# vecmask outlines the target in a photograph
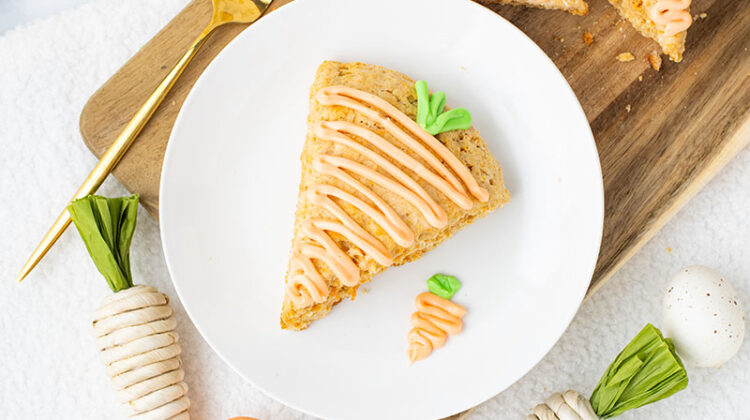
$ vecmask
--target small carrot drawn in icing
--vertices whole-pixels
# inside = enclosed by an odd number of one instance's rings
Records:
[[[413,327],[407,337],[409,343],[407,353],[410,363],[426,358],[435,349],[444,345],[448,336],[460,333],[463,327],[462,317],[467,313],[465,308],[449,300],[458,290],[462,284],[455,277],[438,274],[428,279],[428,287],[430,291],[419,294],[415,301],[417,312],[413,313],[410,320]]]

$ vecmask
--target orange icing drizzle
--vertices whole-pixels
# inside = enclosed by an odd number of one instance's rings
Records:
[[[663,28],[664,35],[671,36],[688,29],[692,22],[692,18],[690,14],[686,9],[690,6],[692,0],[657,0],[656,3],[647,10],[649,18],[658,26]]]
[[[444,345],[447,339],[448,334],[459,334],[463,328],[462,318],[466,313],[466,308],[429,292],[423,292],[414,300],[418,311],[413,313],[410,320],[413,327],[407,336],[409,345],[407,353],[411,363],[426,358],[435,349]]]
[[[343,285],[352,287],[360,284],[360,270],[350,256],[336,244],[327,232],[334,232],[346,238],[380,264],[387,267],[393,264],[393,259],[385,245],[361,226],[334,201],[345,202],[361,211],[385,231],[398,246],[407,247],[414,243],[415,234],[396,211],[374,191],[350,174],[354,174],[399,196],[414,206],[430,225],[436,228],[443,228],[448,223],[447,212],[411,176],[377,152],[379,151],[415,173],[462,209],[471,209],[473,202],[466,190],[479,201],[486,202],[490,194],[479,185],[465,165],[446,147],[405,114],[383,99],[363,91],[343,86],[321,88],[314,97],[321,105],[345,107],[354,110],[383,127],[391,136],[420,157],[426,165],[417,160],[389,141],[369,129],[347,121],[322,121],[315,124],[313,130],[314,136],[354,150],[376,164],[379,171],[345,157],[323,154],[316,156],[312,161],[313,170],[339,180],[367,199],[369,203],[352,194],[330,184],[319,183],[311,185],[306,192],[309,201],[335,216],[337,220],[314,219],[304,222],[301,228],[301,238],[295,241],[291,254],[291,266],[286,291],[288,297],[297,308],[324,302],[330,292],[327,282],[315,267],[313,260],[318,260],[326,264]]]

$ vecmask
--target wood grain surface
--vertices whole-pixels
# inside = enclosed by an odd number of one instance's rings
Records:
[[[605,186],[605,212],[604,233],[599,260],[590,288],[591,293],[638,249],[750,139],[747,129],[741,129],[750,118],[750,3],[743,1],[695,0],[691,9],[697,20],[689,30],[685,58],[679,65],[665,60],[659,73],[652,69],[645,57],[657,47],[654,42],[642,37],[603,0],[593,0],[589,16],[581,17],[561,12],[498,5],[491,1],[481,2],[522,29],[551,57],[575,91],[591,124],[600,154]],[[194,0],[93,95],[82,112],[80,126],[84,140],[93,153],[99,157],[211,17],[210,0]],[[154,217],[158,217],[158,189],[162,159],[170,131],[182,103],[193,84],[214,56],[247,25],[232,25],[217,32],[198,54],[113,174],[130,190],[141,194],[143,205]],[[624,63],[616,61],[615,55],[630,51],[637,59]],[[583,41],[585,31],[595,39],[588,47]],[[290,0],[277,0],[271,6],[272,11]]]
[[[660,72],[653,70],[645,57],[658,46],[654,42],[641,36],[604,0],[590,0],[590,15],[581,17],[561,12],[500,5],[490,0],[478,1],[512,22],[536,42],[553,60],[575,91],[589,120],[598,147],[604,179],[605,197],[604,232],[599,260],[589,290],[590,295],[633,254],[736,153],[749,143],[750,131],[750,2],[738,0],[694,0],[691,9],[696,21],[688,32],[686,53],[681,64],[672,63],[665,58]],[[210,0],[194,0],[93,95],[82,112],[80,126],[84,140],[95,155],[100,156],[211,17]],[[188,91],[213,57],[246,26],[234,25],[219,30],[197,55],[114,173],[129,190],[141,194],[143,205],[154,217],[158,217],[158,189],[162,159],[171,128]],[[623,52],[631,52],[636,60],[620,63],[614,57]],[[593,43],[586,45],[582,39],[586,31],[593,36]],[[275,0],[270,9],[277,8],[291,0]]]

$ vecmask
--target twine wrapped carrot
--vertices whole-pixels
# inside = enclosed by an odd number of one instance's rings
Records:
[[[664,338],[659,330],[648,323],[630,342],[613,361],[603,375],[589,400],[574,391],[553,394],[543,403],[536,406],[526,420],[590,420],[611,418],[621,414],[628,410],[636,408],[664,399],[685,388],[688,383],[687,373],[669,338]]]
[[[126,416],[140,420],[159,420],[163,419],[188,420],[190,403],[187,395],[188,386],[183,382],[184,373],[181,367],[179,337],[175,330],[176,324],[168,296],[149,286],[133,285],[129,256],[129,250],[136,223],[138,196],[111,199],[97,196],[89,196],[72,202],[68,210],[97,268],[107,281],[114,294],[104,299],[94,314],[93,327],[102,360]]]
[[[563,393],[554,393],[547,398],[544,403],[538,404],[533,410],[531,414],[525,420],[598,420],[598,417],[591,406],[590,402],[583,396],[577,392],[572,390],[568,390]]]

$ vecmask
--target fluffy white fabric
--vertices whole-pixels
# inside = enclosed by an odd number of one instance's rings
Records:
[[[12,282],[18,269],[95,161],[80,139],[77,120],[87,97],[184,5],[187,0],[96,0],[81,7],[14,29],[0,37],[0,190],[5,198],[0,206],[0,279],[0,417],[11,419],[92,419],[116,417],[118,407],[96,352],[90,326],[92,311],[109,292],[73,229],[69,229],[39,267],[20,286]],[[750,203],[750,150],[738,156],[596,295],[584,304],[571,327],[549,355],[517,384],[475,410],[470,419],[519,418],[552,392],[572,388],[588,394],[619,349],[648,321],[659,325],[662,290],[672,274],[686,264],[705,264],[719,269],[736,287],[750,308],[750,225],[747,220]],[[191,323],[176,297],[165,266],[156,222],[142,211],[133,248],[134,276],[172,296],[184,351],[183,356],[194,418],[219,419],[237,415],[290,419],[306,417],[266,396],[248,384],[215,356]],[[750,347],[746,341],[739,355],[719,370],[691,370],[689,388],[670,399],[622,416],[631,419],[670,418],[745,418],[750,410]],[[115,196],[127,193],[116,181],[109,179],[100,193]]]

